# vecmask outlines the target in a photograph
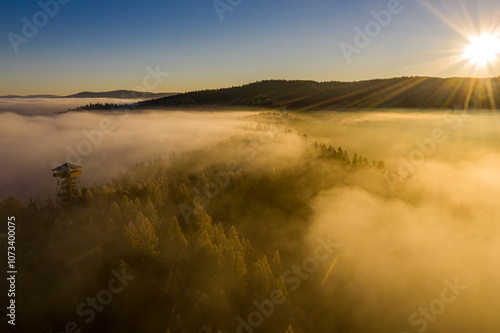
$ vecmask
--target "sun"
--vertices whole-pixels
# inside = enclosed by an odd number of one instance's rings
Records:
[[[488,34],[482,34],[482,35],[469,38],[470,44],[466,48],[464,54],[464,58],[469,59],[471,63],[472,63],[478,66],[485,66],[489,64],[497,59],[498,54],[500,54],[500,40],[498,35]]]

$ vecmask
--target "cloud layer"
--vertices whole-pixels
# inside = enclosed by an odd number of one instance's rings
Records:
[[[0,113],[0,130],[2,138],[0,148],[2,174],[0,176],[1,199],[11,195],[23,200],[30,198],[40,200],[55,195],[55,183],[50,170],[58,165],[67,162],[75,163],[83,166],[82,185],[87,186],[106,183],[120,171],[137,163],[169,155],[173,152],[180,152],[209,145],[239,131],[236,125],[238,118],[243,114],[234,112],[215,113],[203,112],[170,112],[150,112],[123,114],[105,114],[82,112],[57,115],[25,116],[13,113]]]

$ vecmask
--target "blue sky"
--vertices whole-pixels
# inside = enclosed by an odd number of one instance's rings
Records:
[[[211,0],[145,1],[116,0],[102,1],[95,0],[59,2],[58,12],[47,20],[47,24],[39,28],[36,34],[17,46],[17,54],[9,38],[13,33],[23,38],[23,16],[32,24],[39,11],[43,10],[38,1],[3,0],[0,5],[0,94],[68,94],[86,90],[98,91],[139,88],[148,74],[147,67],[160,69],[170,74],[155,85],[154,91],[182,91],[238,85],[264,79],[308,79],[322,81],[340,80],[347,81],[409,75],[451,76],[472,75],[500,76],[499,68],[494,64],[479,73],[470,65],[458,62],[453,65],[467,41],[467,34],[486,31],[491,33],[499,30],[494,23],[499,21],[500,5],[497,0],[425,0],[431,5],[426,7],[416,0],[401,0],[398,14],[392,14],[389,24],[371,37],[369,45],[352,54],[349,63],[340,46],[342,42],[354,46],[355,27],[365,30],[367,24],[374,19],[370,11],[387,10],[391,0],[324,0],[301,1],[297,0],[219,0],[233,9],[224,13],[222,22]],[[57,0],[40,0],[44,5]],[[453,28],[446,24],[447,20],[454,23]]]

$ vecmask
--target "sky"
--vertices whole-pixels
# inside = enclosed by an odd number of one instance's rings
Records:
[[[471,37],[485,33],[499,33],[500,2],[496,0],[399,0],[369,0],[365,1],[347,0],[219,0],[141,1],[119,0],[100,1],[54,0],[5,0],[0,3],[0,95],[56,94],[63,95],[84,91],[104,91],[120,89],[177,92],[233,86],[266,79],[298,79],[322,81],[350,81],[403,76],[500,76],[500,67],[495,60],[483,68],[478,68],[461,57]],[[378,23],[373,13],[381,13]]]

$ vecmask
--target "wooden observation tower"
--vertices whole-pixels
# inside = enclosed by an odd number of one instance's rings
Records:
[[[80,176],[82,173],[82,167],[80,166],[68,163],[66,163],[52,170],[53,176],[57,178],[57,204],[66,203],[71,201],[79,194],[81,185],[80,182]]]

